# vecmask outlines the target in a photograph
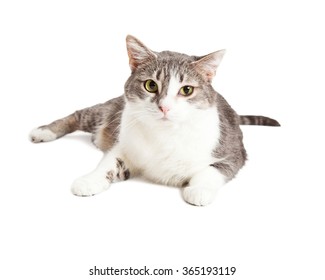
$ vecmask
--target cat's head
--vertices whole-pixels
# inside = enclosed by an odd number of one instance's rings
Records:
[[[134,37],[129,35],[126,39],[129,58],[129,63],[132,73],[125,85],[125,93],[126,99],[139,119],[148,119],[160,121],[182,122],[187,121],[196,110],[203,110],[216,105],[216,93],[211,86],[211,82],[220,63],[225,51],[221,50],[201,57],[187,55],[169,51],[155,52],[146,47],[144,44]]]

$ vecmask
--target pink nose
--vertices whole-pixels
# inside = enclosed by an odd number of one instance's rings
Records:
[[[170,108],[166,106],[162,105],[163,106],[159,106],[159,108],[165,115],[170,109]]]

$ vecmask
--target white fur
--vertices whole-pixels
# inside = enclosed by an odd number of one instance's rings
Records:
[[[46,142],[55,140],[57,138],[56,134],[52,132],[52,131],[48,129],[37,128],[33,130],[32,130],[29,136],[32,142],[38,143],[39,142]]]
[[[201,206],[209,204],[213,201],[217,193],[220,188],[225,182],[225,178],[218,170],[213,167],[209,166],[196,174],[192,177],[189,183],[189,186],[183,189],[183,196],[184,200],[191,204],[197,205]]]
[[[72,193],[78,196],[89,196],[97,194],[104,191],[108,189],[111,183],[106,179],[107,171],[115,171],[116,167],[116,158],[121,156],[116,152],[119,149],[116,147],[111,151],[104,155],[102,159],[94,171],[86,175],[76,179],[73,183],[71,189]]]
[[[106,179],[106,175],[105,174],[101,174],[97,172],[94,172],[76,179],[73,183],[71,189],[72,193],[78,196],[91,196],[99,193],[104,191],[108,189],[110,185],[109,181]]]
[[[199,171],[214,162],[211,152],[215,147],[219,137],[217,128],[218,122],[217,113],[215,109],[199,110],[191,114],[191,121],[180,123],[175,123],[169,120],[147,118],[145,123],[134,123],[134,125],[128,126],[134,122],[133,108],[127,105],[124,112],[122,122],[120,134],[120,143],[123,155],[127,161],[128,165],[141,172],[147,178],[155,182],[172,185],[178,185],[185,179],[190,178]],[[209,137],[203,137],[203,135],[209,135]]]
[[[224,176],[216,169],[209,165],[217,161],[211,154],[218,144],[220,133],[218,129],[219,122],[218,113],[215,107],[207,109],[197,109],[193,104],[189,104],[184,97],[177,94],[182,86],[175,77],[172,77],[166,98],[162,100],[163,105],[168,106],[170,110],[165,114],[159,110],[158,106],[150,101],[149,94],[147,100],[126,103],[122,116],[119,139],[118,143],[102,160],[95,171],[75,181],[72,187],[72,192],[77,195],[91,195],[102,191],[108,188],[109,182],[105,182],[106,172],[116,168],[116,156],[124,161],[132,176],[139,173],[151,181],[168,185],[181,186],[185,182],[189,182],[189,186],[184,188],[183,197],[189,203],[197,205],[205,205],[213,201],[219,187],[225,183]]]

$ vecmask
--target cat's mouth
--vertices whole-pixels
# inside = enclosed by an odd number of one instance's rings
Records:
[[[171,121],[171,119],[167,116],[169,115],[164,115],[160,117],[162,118],[158,119],[165,122],[167,121]]]
[[[171,113],[166,113],[168,114],[161,114],[159,115],[157,120],[162,123],[174,123],[174,124],[184,121],[180,117],[176,115]]]

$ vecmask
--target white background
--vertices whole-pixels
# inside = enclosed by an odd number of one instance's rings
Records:
[[[325,89],[324,75],[325,55],[324,30],[325,22],[322,1],[146,1],[0,1],[0,105],[1,144],[0,149],[1,177],[0,213],[1,217],[0,246],[0,279],[7,279],[276,279],[325,279],[324,233],[324,99]],[[136,36],[152,49],[158,51],[167,49],[190,54],[203,55],[225,47],[227,53],[218,71],[214,86],[240,114],[263,114],[281,121],[282,128],[254,127],[243,127],[245,144],[250,159],[235,180],[223,188],[213,204],[203,208],[191,206],[182,201],[179,189],[149,184],[140,180],[132,180],[114,185],[105,193],[89,198],[74,197],[70,192],[70,184],[75,178],[93,170],[102,154],[91,145],[89,135],[78,133],[51,143],[35,145],[28,141],[28,133],[33,128],[69,114],[75,110],[102,102],[122,94],[124,83],[130,73],[124,39],[128,33]],[[112,266],[117,268],[140,267],[181,269],[185,266],[236,266],[236,275],[225,277],[199,276],[186,277],[181,275],[160,277],[111,277],[89,276],[89,269],[95,266],[100,267]]]

